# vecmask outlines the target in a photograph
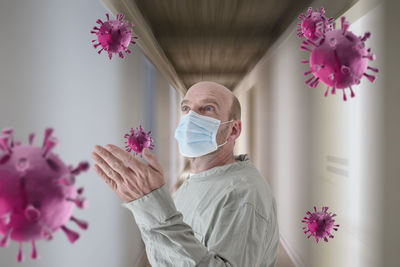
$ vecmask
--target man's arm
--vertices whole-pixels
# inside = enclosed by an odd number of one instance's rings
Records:
[[[140,198],[131,202],[121,204],[132,211],[146,247],[147,256],[153,267],[160,266],[205,266],[210,267],[235,266],[239,267],[248,266],[258,266],[263,258],[266,245],[266,237],[268,233],[268,223],[266,219],[257,214],[253,206],[245,203],[230,203],[221,210],[211,234],[206,248],[195,236],[191,227],[183,222],[182,214],[177,210],[165,184],[163,186]]]
[[[150,262],[154,266],[205,266],[209,267],[228,266],[259,266],[259,260],[265,256],[266,238],[272,235],[267,232],[269,220],[258,215],[252,205],[230,192],[218,213],[217,217],[213,218],[214,224],[206,247],[195,238],[192,228],[184,223],[181,213],[177,211],[174,203],[167,189],[162,170],[155,156],[146,149],[142,152],[147,164],[142,162],[127,152],[114,145],[108,145],[105,148],[96,145],[92,156],[96,163],[94,167],[95,171],[114,192],[118,196],[124,201],[123,205],[132,211],[141,232],[142,238],[146,245],[146,249]]]

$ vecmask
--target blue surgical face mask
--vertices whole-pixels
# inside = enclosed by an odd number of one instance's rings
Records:
[[[231,122],[232,120],[223,123],[219,120],[211,117],[198,114],[191,109],[187,115],[183,116],[175,132],[175,138],[178,142],[180,153],[185,157],[199,157],[210,153],[217,150],[221,146],[222,146],[228,142],[226,140],[223,144],[217,145],[216,138],[217,133],[220,125]]]

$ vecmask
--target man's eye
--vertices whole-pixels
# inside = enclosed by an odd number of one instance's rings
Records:
[[[214,107],[212,106],[206,106],[205,109],[205,111],[213,111],[214,109]]]
[[[187,106],[183,106],[182,109],[182,111],[188,111],[189,109],[189,107]]]

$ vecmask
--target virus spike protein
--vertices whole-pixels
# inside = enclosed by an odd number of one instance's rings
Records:
[[[311,51],[309,61],[310,69],[302,74],[305,76],[312,74],[311,78],[306,79],[305,83],[311,88],[315,88],[320,81],[327,86],[324,96],[327,96],[331,87],[331,94],[335,94],[337,89],[341,89],[343,93],[343,101],[348,100],[344,89],[349,88],[353,98],[355,95],[351,86],[360,83],[360,79],[364,76],[371,82],[375,81],[375,76],[366,73],[367,69],[377,73],[379,69],[370,67],[366,64],[368,60],[372,61],[375,59],[375,55],[371,53],[371,49],[365,49],[365,41],[372,35],[368,32],[362,37],[358,37],[348,30],[350,24],[345,19],[345,17],[341,17],[342,29],[336,29],[334,23],[331,30],[326,31],[321,41],[317,44],[308,40],[302,42],[300,49],[304,51]],[[305,64],[308,62],[304,60],[300,63]]]
[[[324,14],[325,14],[325,11],[322,7],[319,12],[317,11],[313,12],[312,7],[308,7],[307,14],[301,14],[297,17],[301,22],[297,24],[299,27],[297,30],[297,36],[300,38],[305,37],[307,40],[316,41],[318,42],[322,37],[326,30],[330,28],[329,23],[334,18],[327,19]]]
[[[307,211],[306,214],[309,217],[304,217],[301,222],[306,223],[306,226],[302,228],[304,230],[304,234],[309,234],[307,238],[314,236],[317,244],[319,241],[319,239],[323,239],[326,242],[328,242],[328,238],[335,238],[332,234],[332,230],[337,231],[339,226],[338,224],[334,224],[335,220],[333,219],[336,215],[331,212],[327,213],[328,207],[322,207],[322,211],[318,211],[314,205],[314,212]]]
[[[86,171],[89,167],[88,162],[81,162],[77,168],[67,167],[61,159],[51,151],[57,143],[52,136],[53,129],[49,128],[45,130],[44,141],[42,147],[32,145],[34,134],[29,135],[29,145],[24,145],[13,142],[12,131],[3,129],[0,138],[1,147],[0,152],[0,225],[1,247],[7,247],[10,239],[19,243],[19,249],[16,261],[24,261],[22,242],[30,242],[32,246],[31,259],[38,258],[35,242],[42,239],[51,240],[54,232],[61,228],[72,243],[80,236],[64,226],[70,219],[82,229],[87,229],[87,223],[71,216],[75,204],[79,208],[86,208],[86,199],[82,196],[83,188],[76,190],[74,186],[75,176],[82,171]],[[69,177],[68,183],[57,182],[63,177]]]
[[[144,131],[142,126],[141,125],[135,129],[131,128],[129,133],[124,136],[127,140],[125,143],[126,143],[126,151],[131,152],[129,151],[133,151],[137,154],[135,155],[141,154],[144,148],[148,148],[152,151],[154,147],[153,140],[150,136],[151,132],[151,131],[147,132],[147,133]]]
[[[99,19],[95,22],[101,26],[99,27],[95,26],[91,32],[92,34],[96,34],[98,40],[92,40],[93,46],[96,50],[99,45],[102,48],[98,51],[99,55],[103,50],[107,52],[110,60],[113,54],[118,54],[120,58],[125,58],[122,52],[131,53],[128,47],[130,43],[135,44],[137,37],[135,36],[132,37],[132,30],[129,28],[134,26],[132,25],[134,24],[125,22],[123,20],[125,16],[122,14],[117,15],[116,19],[110,20],[109,14],[106,14],[107,21],[105,23]]]

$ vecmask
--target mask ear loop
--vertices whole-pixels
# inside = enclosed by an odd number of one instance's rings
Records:
[[[226,144],[227,143],[227,139],[223,144],[217,145],[217,149],[218,148]],[[225,124],[233,121],[233,118],[232,120],[221,123],[220,122],[220,126],[221,124]]]
[[[232,120],[221,123],[220,122],[220,126],[222,124],[228,123],[233,121],[233,118]]]
[[[218,148],[226,144],[227,142],[226,140],[223,144],[217,145],[217,149]]]

